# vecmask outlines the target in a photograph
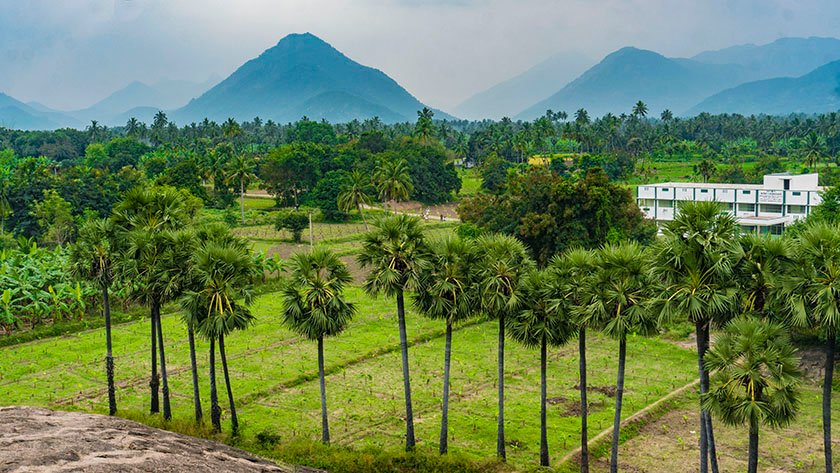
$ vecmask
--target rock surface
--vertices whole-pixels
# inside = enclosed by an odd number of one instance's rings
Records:
[[[0,407],[0,473],[81,472],[209,472],[294,472],[296,468],[277,465],[225,445],[153,428],[122,418],[29,407]]]

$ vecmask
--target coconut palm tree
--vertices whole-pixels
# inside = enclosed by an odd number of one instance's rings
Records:
[[[497,319],[499,324],[498,339],[498,395],[497,456],[503,461],[506,457],[504,430],[504,351],[506,316],[518,312],[524,303],[522,285],[524,278],[535,266],[523,244],[517,239],[507,235],[495,234],[479,238],[477,242],[481,260],[479,272],[482,310],[491,318]]]
[[[106,374],[108,390],[109,415],[115,415],[117,411],[115,395],[114,364],[112,345],[109,289],[114,279],[113,261],[118,250],[115,231],[113,224],[110,219],[93,219],[85,222],[80,229],[76,243],[71,247],[69,259],[70,263],[70,271],[75,277],[91,281],[97,284],[101,292],[103,313],[105,324],[106,350]]]
[[[709,391],[702,399],[702,403],[707,410],[718,417],[727,425],[738,426],[749,424],[748,473],[756,473],[758,462],[759,428],[762,423],[772,428],[788,426],[795,417],[800,404],[798,357],[784,327],[779,324],[745,316],[731,322],[706,355],[706,367],[714,372]]]
[[[330,250],[323,248],[317,248],[308,253],[298,253],[292,256],[292,273],[288,282],[283,289],[284,310],[283,314],[284,322],[290,329],[310,340],[318,340],[318,366],[321,396],[322,424],[322,443],[329,444],[330,438],[327,410],[324,368],[324,338],[340,334],[347,326],[356,310],[354,305],[343,298],[343,288],[353,280],[345,264]]]
[[[652,332],[656,326],[656,318],[649,304],[653,282],[648,269],[648,256],[642,247],[634,241],[616,244],[608,244],[596,253],[595,272],[587,282],[585,289],[589,303],[581,309],[582,322],[589,326],[601,328],[603,332],[619,341],[618,365],[610,472],[614,473],[618,472],[618,451],[621,422],[621,415],[624,387],[627,334]]]
[[[522,292],[524,304],[506,320],[508,332],[513,339],[528,347],[540,347],[540,406],[540,465],[546,467],[550,465],[547,435],[546,400],[547,383],[546,376],[548,346],[562,346],[574,336],[577,329],[575,322],[567,313],[557,312],[557,306],[550,301],[554,292],[549,287],[553,282],[547,271],[534,271],[526,275],[522,283]]]
[[[230,182],[239,184],[240,197],[241,222],[245,226],[244,197],[248,185],[251,180],[256,179],[256,175],[254,174],[255,164],[253,157],[245,154],[236,154],[229,162],[227,166],[227,177]]]
[[[802,146],[800,151],[805,164],[810,167],[818,167],[820,162],[824,157],[827,152],[827,147],[825,138],[814,130],[805,137],[802,143]]]
[[[186,292],[182,304],[190,314],[205,314],[198,322],[198,332],[210,342],[211,420],[216,431],[221,431],[220,416],[221,410],[218,404],[215,367],[215,343],[218,342],[229,403],[233,436],[237,435],[239,427],[227,363],[225,345],[225,337],[237,330],[244,330],[253,323],[254,318],[249,308],[253,298],[253,285],[258,275],[250,251],[235,243],[209,241],[202,244],[194,254],[191,266],[193,277],[197,283],[196,287]]]
[[[825,362],[822,407],[824,439],[824,448],[826,472],[833,472],[831,433],[831,399],[837,337],[840,332],[840,265],[840,227],[825,223],[812,224],[796,237],[794,245],[794,256],[796,264],[784,283],[784,301],[795,325],[802,327],[809,327],[819,330],[825,339]]]
[[[737,310],[737,282],[734,276],[734,267],[741,252],[736,236],[737,226],[735,218],[714,202],[689,202],[682,207],[674,220],[664,225],[662,237],[657,241],[653,254],[654,267],[656,278],[661,284],[661,293],[656,302],[662,321],[683,318],[695,324],[701,395],[708,391],[709,382],[708,371],[704,366],[704,358],[709,342],[709,331],[712,324],[726,322]],[[713,472],[717,472],[717,463],[711,419],[706,410],[701,408],[700,423],[700,473],[708,472],[710,458]]]
[[[405,319],[404,290],[415,287],[420,275],[429,265],[429,251],[419,218],[402,215],[384,218],[376,223],[373,230],[365,234],[361,250],[357,258],[362,267],[371,269],[362,286],[367,293],[373,295],[383,293],[387,296],[396,298],[401,351],[406,413],[406,449],[411,452],[415,446],[415,441],[408,360],[408,352]]]
[[[631,114],[633,117],[640,118],[646,118],[648,111],[648,107],[643,101],[639,100],[634,105]]]
[[[440,455],[448,452],[448,416],[450,381],[450,366],[453,326],[477,315],[479,308],[479,302],[475,268],[477,263],[477,253],[471,244],[457,238],[448,238],[431,245],[432,252],[430,256],[431,264],[421,272],[414,302],[418,310],[429,318],[443,320],[446,326],[441,427],[439,447]]]
[[[338,196],[338,200],[337,204],[340,210],[345,212],[349,212],[354,209],[358,210],[364,225],[365,231],[369,230],[363,211],[362,207],[371,203],[370,197],[367,193],[370,181],[361,171],[355,170],[350,174],[350,180]]]
[[[581,444],[580,467],[581,473],[588,473],[589,469],[588,440],[588,422],[586,342],[587,319],[580,316],[580,309],[587,305],[586,281],[594,271],[595,263],[594,253],[589,250],[577,248],[568,250],[561,255],[552,259],[548,269],[548,281],[547,288],[551,291],[549,295],[553,312],[569,317],[573,317],[578,330],[579,383],[581,410]]]
[[[381,161],[374,174],[374,180],[377,184],[380,198],[384,203],[408,200],[413,190],[413,186],[409,171],[408,163],[403,159]],[[394,205],[394,212],[396,215],[396,208]]]

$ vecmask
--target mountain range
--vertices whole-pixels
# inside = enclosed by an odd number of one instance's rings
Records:
[[[840,109],[840,40],[832,38],[805,38],[783,38],[765,45],[740,45],[714,51],[706,51],[689,58],[669,58],[653,51],[629,47],[618,49],[587,69],[593,61],[583,56],[570,53],[559,54],[499,84],[469,98],[454,108],[457,116],[472,119],[511,117],[527,120],[543,115],[547,109],[572,113],[582,107],[593,117],[629,112],[637,100],[645,101],[652,116],[666,109],[681,117],[702,112],[756,114],[821,113]],[[93,119],[110,126],[121,126],[132,116],[149,124],[156,111],[164,110],[178,125],[207,119],[221,121],[231,118],[241,121],[258,117],[284,123],[305,117],[337,123],[377,116],[386,123],[412,121],[425,105],[382,71],[355,62],[318,37],[309,33],[288,35],[254,59],[249,60],[223,80],[213,79],[200,83],[181,81],[164,81],[151,85],[135,81],[90,107],[74,111],[56,111],[36,102],[24,103],[0,92],[0,126],[27,129],[52,129],[62,127],[83,127]],[[436,118],[453,119],[452,115],[436,110]]]

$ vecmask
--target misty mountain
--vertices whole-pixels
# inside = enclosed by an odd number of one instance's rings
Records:
[[[457,116],[469,119],[499,119],[505,116],[511,117],[544,98],[549,96],[577,77],[595,62],[590,58],[578,53],[559,53],[520,74],[472,96],[457,106],[453,111]]]
[[[178,80],[165,80],[152,85],[148,85],[138,81],[133,82],[86,109],[70,112],[75,117],[84,122],[95,120],[111,126],[124,125],[127,119],[131,116],[128,112],[138,108],[153,108],[157,110],[172,110],[183,106],[206,91],[216,83],[218,79],[211,79],[202,83]],[[144,118],[137,115],[138,119]]]
[[[226,79],[184,107],[172,113],[170,117],[179,123],[199,121],[206,117],[220,122],[230,117],[240,121],[252,119],[257,116],[279,122],[295,121],[304,116],[314,120],[325,119],[334,123],[379,116],[384,122],[415,121],[416,112],[425,106],[382,71],[358,64],[311,33],[288,35],[258,57],[245,63]],[[438,111],[437,118],[448,118],[447,114]]]
[[[657,115],[665,108],[677,113],[687,109],[710,95],[748,80],[749,75],[743,66],[726,64],[708,64],[686,59],[675,59],[667,58],[656,52],[626,47],[608,55],[604,59],[550,97],[530,107],[515,118],[529,120],[543,115],[547,109],[566,112],[570,115],[580,108],[586,109],[593,118],[610,112],[615,114],[629,113],[636,102],[641,99],[647,104],[650,114]]]
[[[82,124],[75,119],[62,113],[54,111],[40,104],[29,105],[19,101],[5,94],[0,93],[0,127],[19,129],[38,130],[52,130],[64,127],[78,127]]]
[[[701,112],[722,113],[785,115],[792,113],[804,113],[808,114],[832,112],[840,110],[840,61],[836,61],[818,68],[807,74],[797,78],[778,78],[749,82],[723,91],[704,100],[687,112],[693,115]]]
[[[711,64],[736,64],[745,67],[749,75],[755,80],[783,77],[798,77],[808,73],[819,67],[831,62],[840,60],[840,39],[832,38],[811,37],[807,38],[782,38],[768,44],[762,45],[747,44],[735,46],[715,51],[709,51],[703,52],[691,58],[696,61]]]

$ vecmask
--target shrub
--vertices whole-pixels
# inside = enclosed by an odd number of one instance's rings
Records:
[[[300,243],[303,230],[307,228],[309,224],[309,218],[306,213],[294,211],[279,212],[275,222],[275,229],[279,231],[284,229],[290,231],[292,234],[292,240],[297,243]]]

